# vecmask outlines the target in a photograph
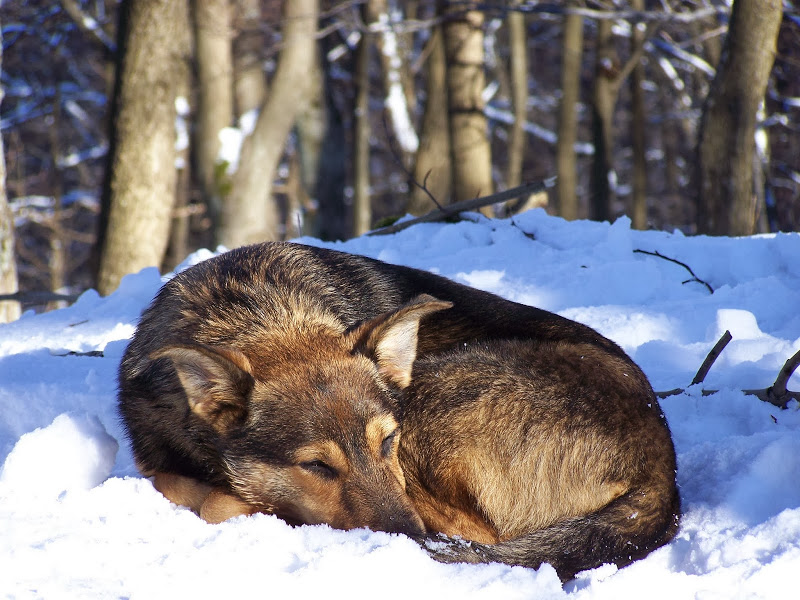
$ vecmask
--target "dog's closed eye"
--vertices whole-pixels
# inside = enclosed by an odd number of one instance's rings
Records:
[[[299,466],[305,470],[319,477],[326,479],[335,479],[338,475],[338,471],[333,467],[321,460],[313,460],[309,461],[300,462]]]
[[[384,458],[388,458],[392,453],[394,447],[394,443],[398,434],[398,430],[394,430],[382,441],[381,448],[381,453]]]

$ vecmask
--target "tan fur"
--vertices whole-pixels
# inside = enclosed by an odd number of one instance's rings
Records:
[[[153,482],[154,487],[166,497],[171,502],[178,505],[185,506],[198,513],[213,488],[210,486],[192,478],[168,473],[156,473]]]

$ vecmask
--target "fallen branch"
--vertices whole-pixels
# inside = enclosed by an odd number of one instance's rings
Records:
[[[422,216],[368,232],[367,236],[384,235],[398,232],[420,223],[442,221],[461,213],[471,211],[493,204],[503,202],[543,191],[554,186],[556,178],[552,177],[547,179],[523,185],[491,195],[454,203],[432,211]]]
[[[708,372],[718,357],[727,345],[732,339],[730,331],[726,330],[709,353],[696,374],[691,383],[691,385],[696,385],[703,382]]]
[[[20,291],[9,294],[0,294],[0,301],[16,301],[22,303],[40,304],[49,302],[64,301],[71,303],[77,300],[80,294],[67,294],[45,291]]]
[[[743,394],[756,396],[761,400],[782,409],[786,408],[790,400],[800,401],[800,391],[787,390],[787,383],[800,364],[800,350],[786,361],[772,386],[761,389],[750,389],[742,390]],[[692,381],[692,385],[696,385],[702,382],[713,364],[732,338],[730,332],[726,331],[718,341],[709,353]],[[663,392],[656,392],[656,396],[661,399],[684,393],[687,391],[681,387]],[[712,390],[705,389],[701,390],[702,396],[708,396],[716,393],[720,390]]]
[[[702,283],[713,295],[714,291],[710,284],[703,280],[699,279],[690,267],[685,263],[661,254],[657,251],[653,252],[639,249],[635,249],[633,252],[661,258],[668,261],[679,265],[685,268],[692,276],[692,278],[682,282],[682,284],[693,282]]]

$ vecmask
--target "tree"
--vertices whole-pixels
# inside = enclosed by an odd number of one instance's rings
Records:
[[[758,108],[763,100],[770,71],[775,58],[777,36],[782,16],[782,2],[778,0],[765,0],[758,2],[735,0],[728,30],[718,68],[703,110],[697,153],[698,159],[698,207],[697,225],[700,232],[718,235],[749,235],[755,232],[756,208],[753,191],[754,141]]]
[[[559,107],[558,130],[556,153],[557,187],[557,207],[559,215],[566,219],[574,220],[578,218],[577,182],[576,159],[574,146],[577,139],[577,106],[580,94],[580,85],[583,44],[583,18],[577,13],[569,13],[564,17],[561,68],[561,77],[562,95]],[[573,7],[578,5],[578,0],[568,0],[567,6]]]
[[[18,287],[14,246],[15,238],[14,234],[13,217],[7,201],[6,188],[5,184],[6,180],[5,161],[3,147],[2,134],[0,134],[0,293],[15,293]],[[12,321],[20,317],[20,304],[15,301],[0,301],[0,323]],[[0,72],[2,72],[2,27],[0,22]],[[3,98],[3,89],[0,85],[0,105]]]
[[[634,228],[643,230],[647,228],[647,173],[645,127],[645,110],[644,87],[645,78],[644,65],[639,60],[631,73],[631,128],[633,159],[632,190],[633,197],[630,208],[630,216]],[[645,28],[643,23],[638,23],[633,25],[631,40],[631,54],[636,54],[644,44]],[[631,5],[633,9],[641,11],[645,9],[645,0],[632,0]]]
[[[220,148],[219,134],[222,129],[231,126],[234,109],[234,91],[231,20],[231,7],[228,0],[192,0],[191,5],[195,39],[195,58],[198,94],[197,111],[197,133],[195,138],[198,169],[206,202],[216,220],[224,192],[224,182],[219,182],[217,165]]]
[[[307,72],[311,71],[316,54],[316,32],[319,10],[319,0],[293,0],[283,4],[283,33],[280,57],[267,99],[262,107],[253,132],[243,141],[238,167],[232,178],[230,194],[224,202],[218,234],[218,242],[230,248],[250,243],[279,239],[281,232],[279,212],[272,195],[272,185],[286,141],[308,88]]]
[[[491,194],[493,190],[491,151],[488,136],[488,127],[482,95],[485,85],[484,67],[483,30],[484,15],[479,11],[462,11],[456,8],[449,8],[444,12],[445,20],[443,26],[445,52],[447,64],[447,87],[451,156],[453,202]]]
[[[361,36],[356,52],[355,82],[356,90],[355,110],[353,206],[354,210],[354,233],[359,236],[370,229],[372,218],[369,169],[370,157],[369,141],[370,137],[369,106],[369,81],[370,49],[373,35],[366,30]],[[363,12],[367,18],[367,25],[374,19],[373,11],[375,2],[368,2],[363,8]]]
[[[597,24],[595,60],[595,75],[592,100],[592,136],[595,150],[592,165],[592,187],[591,218],[595,220],[609,220],[611,216],[611,209],[614,198],[614,192],[611,179],[614,175],[612,161],[614,146],[614,136],[613,123],[617,92],[617,85],[619,70],[619,61],[613,44],[612,25],[611,20],[601,19]]]
[[[414,168],[414,180],[420,185],[424,184],[425,190],[415,184],[406,211],[416,215],[425,213],[435,208],[428,193],[440,204],[449,203],[451,192],[451,158],[446,79],[447,68],[441,26],[435,26],[427,42],[426,98],[421,127],[420,144],[416,157]]]
[[[513,10],[506,16],[509,30],[510,76],[512,107],[514,116],[514,122],[511,128],[508,145],[508,161],[506,173],[506,187],[511,188],[519,186],[521,182],[523,161],[525,152],[526,133],[524,127],[527,116],[528,84],[527,40],[525,20],[525,15],[521,12]],[[515,4],[519,4],[519,0],[515,0]]]
[[[176,184],[175,153],[176,137],[175,130],[177,89],[188,64],[189,44],[188,8],[186,0],[126,0],[121,7],[119,59],[113,114],[112,139],[109,157],[107,187],[104,192],[108,199],[108,221],[102,240],[97,289],[103,295],[115,290],[124,275],[149,266],[160,266],[167,248]]]

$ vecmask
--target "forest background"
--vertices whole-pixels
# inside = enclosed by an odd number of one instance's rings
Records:
[[[562,217],[610,220],[627,213],[635,227],[721,235],[797,230],[800,217],[800,12],[792,2],[776,0],[590,0],[485,2],[370,0],[78,0],[7,2],[0,4],[3,43],[0,118],[6,172],[0,171],[0,290],[15,300],[0,302],[0,321],[15,318],[21,309],[57,307],[91,286],[110,294],[124,274],[155,264],[169,270],[194,249],[310,235],[324,239],[347,239],[408,213],[414,214],[538,181],[547,182],[542,191],[482,207],[487,216],[506,216],[536,205]]]

